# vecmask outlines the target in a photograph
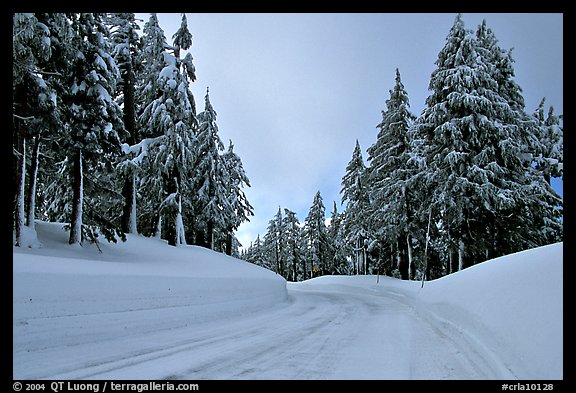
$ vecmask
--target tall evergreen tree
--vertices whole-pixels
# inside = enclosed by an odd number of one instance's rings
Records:
[[[306,245],[306,254],[307,258],[312,264],[312,271],[313,275],[324,275],[328,273],[329,259],[329,245],[326,230],[325,219],[325,209],[320,191],[315,194],[314,199],[304,223],[304,237]]]
[[[345,242],[342,220],[342,214],[338,212],[336,202],[334,200],[330,223],[327,232],[330,248],[330,274],[349,274],[349,268],[347,259],[349,249]]]
[[[196,140],[196,146],[193,183],[192,188],[195,192],[194,204],[197,226],[205,235],[206,242],[210,249],[214,249],[214,240],[215,232],[228,227],[226,214],[233,210],[227,197],[227,191],[225,181],[230,179],[227,170],[221,156],[224,146],[218,134],[218,127],[216,123],[216,112],[210,102],[208,88],[205,97],[205,110],[198,115],[199,123],[198,134]]]
[[[346,172],[342,179],[342,188],[340,192],[342,196],[342,204],[347,202],[342,223],[347,242],[352,245],[355,254],[354,261],[354,269],[356,274],[367,274],[365,241],[368,237],[369,233],[368,222],[368,211],[370,204],[367,183],[366,168],[362,156],[362,152],[358,141],[356,140],[355,148],[351,159],[346,168]]]
[[[280,206],[276,215],[269,222],[267,231],[264,237],[264,247],[267,260],[273,261],[274,271],[282,276],[286,278],[286,268],[284,258],[283,260],[285,246],[282,227],[283,218]]]
[[[107,239],[115,241],[116,234],[123,238],[123,234],[110,217],[100,195],[96,202],[94,198],[96,192],[102,193],[105,188],[100,185],[108,179],[104,179],[111,171],[111,164],[120,151],[119,135],[123,130],[120,108],[113,99],[116,81],[119,75],[115,62],[110,53],[107,28],[103,22],[103,14],[68,14],[72,35],[66,43],[75,54],[69,61],[69,66],[62,71],[61,83],[64,88],[61,94],[63,116],[67,121],[58,143],[67,158],[62,162],[61,177],[55,183],[70,181],[62,187],[72,189],[70,229],[69,244],[80,244],[84,235],[93,240],[97,238],[97,230],[103,232]],[[61,188],[55,185],[52,190]]]
[[[136,124],[136,101],[135,96],[136,92],[137,74],[141,72],[140,39],[137,32],[140,29],[133,13],[115,13],[108,15],[107,20],[111,30],[111,40],[113,47],[113,56],[119,69],[121,78],[119,79],[118,88],[121,92],[118,99],[119,105],[122,105],[124,126],[126,131],[126,143],[131,146],[141,141]],[[121,221],[122,230],[126,233],[137,233],[136,200],[136,168],[132,160],[124,160],[120,166],[124,173],[122,194],[124,198],[124,204]]]
[[[395,87],[390,92],[390,97],[386,102],[387,110],[382,112],[382,122],[377,126],[380,130],[375,143],[368,150],[368,160],[371,166],[367,169],[371,204],[370,211],[374,233],[382,239],[384,244],[389,244],[397,250],[398,268],[403,279],[414,279],[414,263],[412,259],[413,205],[413,177],[415,169],[411,162],[411,141],[409,130],[415,118],[409,110],[409,101],[408,96],[401,81],[400,72],[396,69]]]
[[[147,137],[141,147],[146,149],[146,158],[140,184],[149,203],[144,206],[156,223],[156,232],[160,234],[164,233],[170,246],[185,243],[184,227],[182,211],[183,197],[188,190],[184,180],[193,174],[191,166],[194,161],[194,151],[193,140],[197,126],[196,111],[193,96],[189,88],[189,81],[184,64],[180,58],[163,50],[165,43],[162,30],[158,26],[156,18],[154,14],[143,30],[147,38],[143,40],[144,44],[150,43],[152,47],[144,53],[146,72],[160,72],[148,76],[148,80],[144,82],[143,92],[146,105],[141,113],[139,123],[142,127],[143,135]],[[174,42],[181,42],[179,36],[175,35]],[[162,225],[164,217],[167,224],[164,229]],[[185,50],[189,47],[180,47]]]
[[[283,249],[285,257],[283,258],[287,268],[287,275],[289,280],[296,282],[301,277],[304,281],[306,278],[307,272],[305,259],[302,254],[302,231],[300,227],[300,223],[294,212],[286,208],[284,210],[285,214],[282,223],[283,240],[285,243],[285,247]]]
[[[421,178],[430,188],[428,204],[435,213],[435,221],[443,228],[450,261],[449,271],[458,270],[485,259],[502,247],[503,242],[517,248],[526,243],[526,229],[532,228],[526,216],[527,207],[532,203],[525,196],[531,182],[526,176],[530,168],[524,154],[527,150],[522,137],[522,122],[526,119],[521,113],[522,104],[518,90],[503,90],[504,83],[512,74],[509,69],[505,74],[500,60],[505,59],[494,40],[482,26],[476,35],[465,29],[459,14],[449,34],[446,44],[439,54],[436,69],[432,74],[429,88],[433,91],[426,101],[427,106],[416,124],[416,132],[420,141],[420,151],[425,159],[427,170]]]
[[[57,121],[57,106],[56,91],[51,79],[53,72],[50,62],[52,55],[51,31],[41,16],[17,13],[13,15],[13,151],[15,158],[14,176],[16,185],[14,195],[14,233],[17,247],[22,245],[22,234],[24,225],[34,228],[36,182],[38,163],[38,155],[41,138],[54,129],[54,125]],[[31,163],[26,165],[27,145],[32,145]],[[29,170],[28,193],[25,192],[26,166]],[[25,205],[28,205],[28,213],[25,212]]]
[[[222,182],[226,188],[226,192],[225,196],[228,201],[227,205],[230,209],[226,213],[226,223],[224,229],[226,240],[226,254],[231,255],[232,240],[234,231],[236,231],[243,222],[249,221],[249,217],[254,215],[254,210],[243,190],[244,187],[250,187],[250,182],[244,170],[242,162],[240,158],[234,151],[234,147],[231,140],[228,149],[221,157],[224,165],[227,176]]]

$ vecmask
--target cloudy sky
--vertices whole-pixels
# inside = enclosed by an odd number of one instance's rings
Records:
[[[429,94],[428,83],[439,53],[457,14],[388,14],[342,13],[286,14],[186,13],[189,29],[193,36],[192,54],[196,68],[197,81],[192,86],[199,112],[203,110],[206,87],[210,88],[210,100],[217,112],[220,135],[226,146],[231,138],[253,186],[245,190],[256,211],[250,222],[243,224],[236,235],[245,247],[259,234],[264,236],[268,222],[281,206],[296,211],[299,221],[304,221],[316,192],[321,192],[328,217],[335,201],[341,211],[341,180],[357,139],[367,160],[366,149],[375,142],[382,111],[394,85],[395,69],[399,68],[414,114],[420,115]],[[533,113],[543,96],[558,114],[563,113],[563,14],[468,14],[462,15],[466,28],[475,29],[485,19],[504,49],[514,48],[516,80],[523,90],[527,111]],[[157,14],[169,43],[181,20],[181,14]],[[150,14],[135,14],[146,22]],[[562,182],[556,182],[555,187],[562,193]]]

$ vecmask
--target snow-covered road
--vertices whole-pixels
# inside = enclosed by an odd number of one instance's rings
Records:
[[[186,379],[191,380],[210,379],[473,379],[514,378],[498,360],[478,342],[454,325],[431,314],[412,293],[387,285],[385,281],[370,287],[340,284],[318,284],[313,281],[295,284],[288,283],[288,301],[260,311],[193,323],[194,308],[180,306],[93,313],[15,321],[14,349],[15,379]]]

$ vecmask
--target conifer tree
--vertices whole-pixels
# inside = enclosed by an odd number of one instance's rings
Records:
[[[60,177],[55,180],[49,190],[70,189],[73,197],[64,204],[71,206],[70,231],[69,244],[81,244],[82,238],[87,236],[91,240],[96,240],[99,232],[103,233],[108,240],[115,241],[117,235],[123,238],[122,230],[116,225],[100,195],[95,199],[96,192],[101,193],[108,188],[102,185],[107,182],[112,168],[111,164],[120,152],[120,138],[123,128],[120,109],[113,98],[116,81],[119,75],[108,41],[108,30],[103,21],[103,14],[69,14],[67,17],[72,34],[65,43],[73,53],[73,57],[68,59],[68,66],[61,70],[62,100],[62,115],[66,120],[57,143],[66,157],[60,164]],[[54,211],[55,203],[49,206],[56,215],[63,215],[62,211]],[[58,199],[55,194],[54,201]]]
[[[48,63],[52,55],[51,32],[48,26],[34,14],[27,14],[15,13],[13,17],[13,132],[14,174],[16,187],[14,191],[14,221],[15,245],[22,246],[22,234],[24,225],[34,228],[35,201],[36,187],[36,174],[38,166],[38,154],[41,136],[51,131],[56,120],[57,103],[55,89],[50,80],[51,69]],[[32,141],[28,145],[32,145],[31,163],[27,165],[26,160],[27,152],[27,141]],[[29,185],[27,194],[25,190],[26,167],[29,166]],[[29,212],[25,213],[25,201]]]
[[[415,118],[409,110],[409,101],[408,96],[401,81],[400,73],[397,68],[394,89],[390,91],[390,97],[386,102],[387,110],[382,112],[383,121],[377,126],[380,130],[375,143],[368,150],[368,160],[371,166],[367,169],[371,204],[370,209],[370,214],[375,235],[381,237],[384,244],[389,244],[396,249],[397,254],[398,266],[402,279],[414,279],[414,263],[412,259],[413,217],[413,177],[415,169],[411,162],[411,141],[409,130]]]
[[[226,254],[231,255],[232,240],[234,231],[236,231],[243,222],[249,221],[249,217],[254,215],[254,210],[243,190],[244,187],[250,187],[250,181],[244,170],[241,159],[234,151],[234,146],[230,140],[228,149],[221,157],[225,169],[224,173],[228,176],[221,180],[225,188],[225,197],[228,201],[225,206],[229,206],[229,210],[225,213],[226,219],[223,229],[225,233],[226,243]]]
[[[196,217],[196,221],[205,235],[206,242],[210,249],[214,249],[214,238],[216,231],[228,228],[226,214],[233,210],[227,197],[226,182],[228,178],[228,172],[221,156],[224,146],[218,134],[218,127],[216,123],[216,112],[210,102],[208,88],[205,97],[205,110],[198,115],[199,125],[195,146],[195,150],[194,176],[192,180],[192,189],[195,190],[194,206]]]
[[[349,268],[347,260],[347,256],[349,255],[349,247],[347,247],[344,236],[342,221],[342,214],[338,212],[336,202],[334,200],[330,223],[328,227],[327,232],[330,248],[330,274],[349,274]]]
[[[136,91],[137,76],[141,71],[140,39],[137,32],[140,29],[133,13],[116,13],[109,14],[107,20],[111,30],[111,41],[114,48],[112,53],[120,72],[118,87],[121,91],[118,101],[122,108],[124,125],[126,133],[126,138],[125,142],[129,145],[134,145],[141,141],[136,123],[136,101],[135,97]],[[132,160],[124,160],[118,167],[124,172],[122,194],[124,198],[124,205],[121,220],[122,230],[126,233],[137,233],[136,200],[136,173],[137,169]]]
[[[320,191],[315,194],[314,200],[304,223],[304,235],[306,251],[305,251],[307,259],[312,263],[312,277],[319,275],[324,275],[328,273],[329,257],[329,247],[325,222],[325,209]]]
[[[302,236],[302,231],[300,227],[300,223],[296,216],[295,212],[285,208],[284,211],[285,214],[282,223],[283,240],[285,243],[285,247],[283,247],[284,255],[285,255],[284,259],[287,269],[287,275],[289,280],[296,282],[300,277],[305,281],[307,273],[306,264],[302,252],[301,240]]]
[[[370,205],[367,183],[366,168],[363,160],[360,146],[357,139],[355,148],[351,159],[346,168],[346,172],[342,179],[342,188],[340,192],[342,196],[342,204],[347,203],[343,216],[342,222],[346,239],[354,251],[354,270],[356,274],[367,274],[365,241],[368,237],[369,231],[368,209]]]
[[[286,278],[286,269],[284,258],[283,260],[285,246],[282,227],[283,218],[280,206],[276,215],[269,222],[267,231],[264,237],[264,246],[266,257],[269,261],[273,262],[273,270],[278,274],[285,278]]]
[[[187,199],[182,197],[188,192],[186,179],[192,175],[194,158],[193,140],[197,126],[196,111],[193,96],[189,88],[189,80],[186,72],[183,72],[184,64],[179,57],[165,51],[165,41],[162,30],[158,26],[156,18],[153,14],[144,29],[145,36],[144,43],[152,46],[144,51],[145,71],[151,73],[143,83],[144,102],[145,106],[139,120],[145,140],[140,145],[140,154],[145,153],[140,184],[149,203],[142,207],[148,211],[148,217],[153,218],[158,236],[164,233],[170,245],[186,244],[182,210],[183,204]],[[182,43],[179,35],[174,35],[174,42]],[[189,48],[179,46],[175,53],[179,54],[179,50]],[[163,217],[167,225],[163,228]]]

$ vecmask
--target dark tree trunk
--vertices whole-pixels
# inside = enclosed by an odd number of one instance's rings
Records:
[[[231,229],[228,229],[226,240],[226,244],[225,251],[226,255],[232,256],[233,233]]]
[[[453,246],[450,246],[448,252],[450,253],[449,258],[450,256],[450,262],[451,266],[450,267],[450,273],[453,273],[458,271],[458,254],[456,250],[455,250]]]
[[[135,195],[135,177],[131,169],[125,178],[125,182],[122,190],[122,194],[124,198],[125,203],[123,209],[123,213],[121,219],[121,230],[125,233],[133,233],[135,228],[134,229],[133,220],[137,219],[133,215],[134,211]]]
[[[398,267],[402,280],[409,280],[408,271],[408,260],[407,256],[406,243],[404,239],[401,237],[397,239],[398,263]]]
[[[123,117],[125,129],[129,133],[127,140],[128,144],[133,145],[139,140],[136,126],[135,103],[134,83],[131,63],[128,61],[123,77],[123,90],[124,98]],[[125,202],[121,219],[121,230],[126,233],[134,233],[136,225],[132,222],[136,220],[134,216],[135,206],[135,180],[133,171],[131,170],[126,174],[125,183],[122,192]]]

